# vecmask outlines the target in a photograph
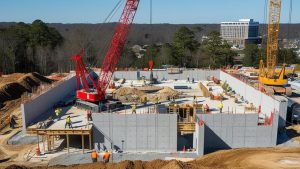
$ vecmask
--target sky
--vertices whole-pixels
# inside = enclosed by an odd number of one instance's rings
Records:
[[[40,19],[45,22],[50,23],[102,23],[119,0],[0,0],[0,22],[21,22],[30,23],[36,19]],[[225,21],[236,21],[243,18],[251,18],[262,23],[264,22],[264,10],[265,0],[152,0],[153,6],[153,23],[189,24],[202,23],[219,23]],[[140,0],[140,3],[134,23],[150,23],[150,0]],[[300,0],[293,0],[293,8],[292,23],[300,23]],[[281,22],[286,24],[288,21],[290,0],[283,0]],[[124,0],[122,6],[110,21],[112,22],[117,21],[121,14],[125,1]]]

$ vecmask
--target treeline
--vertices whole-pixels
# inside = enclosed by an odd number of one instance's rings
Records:
[[[87,67],[92,66],[100,67],[115,29],[115,23],[103,24],[45,24],[40,20],[36,20],[32,24],[18,23],[0,25],[0,72],[4,72],[5,74],[17,72],[38,72],[45,75],[55,72],[67,72],[74,69],[75,65],[71,59],[71,56],[80,52],[82,48],[85,48],[84,62]],[[235,64],[234,59],[238,54],[230,48],[229,44],[221,39],[218,32],[219,28],[219,24],[204,25],[206,24],[186,25],[180,25],[160,24],[151,26],[142,24],[140,25],[133,25],[129,36],[118,65],[119,68],[127,68],[131,67],[138,68],[143,68],[148,67],[148,60],[155,60],[155,68],[161,68],[164,64],[188,67],[205,67],[218,68],[222,66]],[[243,61],[245,65],[253,66],[258,65],[258,59],[262,52],[256,45],[252,46],[250,45],[241,53],[245,53],[245,57]],[[284,61],[288,63],[293,62],[295,52],[290,50],[282,49],[279,53],[279,62]],[[148,45],[145,51],[141,52],[142,56],[139,60],[136,54],[131,48],[135,45]],[[204,35],[208,38],[202,39]]]
[[[248,44],[250,45],[247,45],[243,52],[245,56],[244,55],[243,61],[243,65],[245,66],[258,67],[260,60],[263,59],[266,64],[266,44],[262,45],[261,49],[260,47],[259,49],[258,45],[252,44]],[[300,60],[296,52],[296,49],[290,49],[282,48],[278,48],[277,62],[279,66],[280,65],[284,63],[289,64],[296,64],[300,63]]]
[[[144,54],[142,58],[133,60],[131,65],[126,65],[129,67],[134,67],[141,68],[148,67],[148,60],[154,60],[156,68],[160,68],[164,65],[173,65],[182,67],[193,68],[219,68],[226,65],[234,65],[234,58],[238,54],[232,50],[230,45],[225,41],[221,40],[219,32],[215,31],[208,33],[207,37],[202,41],[198,41],[196,38],[196,34],[202,31],[201,26],[194,30],[192,30],[184,26],[183,25],[174,35],[173,42],[159,45],[151,45]]]
[[[48,26],[40,20],[37,20],[30,24],[19,23],[6,29],[0,29],[0,70],[5,73],[24,72],[39,72],[43,74],[47,74],[50,72],[58,70],[55,64],[55,51],[57,47],[63,43],[63,38],[57,30]]]

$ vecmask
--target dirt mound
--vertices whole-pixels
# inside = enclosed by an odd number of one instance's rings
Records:
[[[180,92],[177,91],[169,87],[164,87],[164,88],[160,90],[156,93],[151,95],[148,95],[149,100],[153,102],[156,102],[157,99],[160,103],[161,102],[166,101],[171,99],[174,98],[178,98],[178,97],[180,93]]]
[[[165,87],[161,90],[157,92],[161,94],[166,94],[174,96],[177,96],[181,93],[169,87]]]
[[[184,163],[174,160],[171,161],[166,164],[166,165],[161,168],[162,169],[184,169],[185,167],[184,168]]]
[[[23,93],[26,92],[32,92],[33,89],[39,86],[44,83],[49,84],[53,82],[53,81],[44,77],[37,73],[29,73],[24,75],[17,80],[13,82],[5,83],[7,82],[2,83],[0,87],[0,102],[2,102],[2,103],[10,100],[14,100],[20,98]],[[9,81],[7,80],[2,80],[5,81]],[[12,79],[14,78],[9,78]]]
[[[21,166],[16,165],[12,165],[5,168],[6,169],[31,169],[29,167]]]
[[[113,95],[114,93],[116,99],[118,99],[122,102],[124,103],[129,102],[140,102],[141,98],[146,94],[144,92],[139,90],[135,88],[125,87],[123,87],[113,92]]]

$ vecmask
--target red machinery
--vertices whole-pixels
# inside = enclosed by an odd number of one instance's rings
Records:
[[[153,74],[154,61],[153,60],[149,60],[150,76],[150,83],[153,84],[154,83]]]
[[[121,16],[117,25],[116,31],[113,36],[109,49],[103,61],[97,86],[95,86],[97,92],[87,89],[85,85],[86,80],[82,77],[83,72],[79,73],[83,82],[84,90],[77,90],[77,98],[83,100],[93,102],[99,101],[105,99],[105,92],[111,80],[113,74],[115,70],[120,57],[127,39],[130,29],[136,13],[140,0],[127,0]],[[85,70],[81,67],[79,71]]]
[[[83,49],[80,54],[79,54],[72,56],[72,61],[73,59],[76,63],[76,82],[77,94],[77,98],[85,98],[89,100],[90,101],[95,102],[99,100],[99,98],[97,94],[98,93],[94,91],[97,87],[96,83],[95,82],[85,67],[83,63],[82,57],[83,57],[85,50]],[[94,89],[90,89],[86,78],[88,76],[93,85]],[[83,85],[83,89],[80,90],[80,83],[82,87]]]

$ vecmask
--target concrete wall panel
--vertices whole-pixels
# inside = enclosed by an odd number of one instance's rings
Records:
[[[278,113],[280,117],[277,125],[278,125],[280,129],[285,127],[285,123],[287,110],[287,106],[288,102],[286,98],[279,96],[271,97],[257,90],[251,86],[228,74],[222,71],[220,71],[220,78],[222,81],[226,81],[233,89],[238,94],[239,94],[244,97],[244,99],[255,105],[256,107],[261,106],[261,110],[264,115],[271,116],[272,111],[273,113]]]
[[[76,86],[75,77],[70,77],[70,78],[66,80],[60,84],[47,91],[36,98],[21,105],[22,116],[23,124],[23,131],[25,132],[27,127],[39,121],[37,121],[41,116],[45,116],[45,114],[50,115],[50,113],[54,111],[52,109],[55,104],[69,96],[73,92],[75,95]]]
[[[220,119],[220,114],[199,114],[196,119],[202,119],[205,123],[205,127],[203,131],[199,132],[200,128],[196,126],[196,138],[199,139],[198,145],[204,145],[203,149],[198,146],[198,152],[203,152],[207,153],[215,151],[221,149],[235,148],[250,147],[271,147],[276,145],[277,136],[276,115],[274,118],[275,121],[273,125],[267,126],[258,126],[258,114],[222,114],[221,123],[218,123]],[[204,138],[200,140],[202,134],[204,132]]]
[[[95,133],[103,133],[108,139],[101,139],[101,134],[94,134],[94,144],[101,144],[106,147],[110,147],[111,142],[113,142],[114,148],[119,148],[129,152],[142,152],[146,151],[151,152],[173,152],[177,150],[177,116],[174,114],[160,114],[156,115],[154,114],[132,115],[110,114],[105,114],[95,113],[93,114]],[[107,120],[109,121],[104,122],[103,119]],[[124,145],[122,144],[122,140],[124,140]],[[107,126],[103,126],[104,123]]]
[[[214,76],[218,78],[219,80],[220,76],[220,71],[218,70],[186,70],[184,71],[180,74],[168,74],[167,71],[161,71],[153,70],[153,76],[159,80],[166,79],[171,79],[186,80],[189,75],[191,81],[193,77],[195,81],[196,80],[207,80],[205,79],[209,76]],[[134,80],[138,79],[137,72],[138,71],[116,71],[114,74],[114,78],[118,78],[119,79],[124,78],[130,80]],[[150,79],[150,72],[148,71],[140,71],[140,77],[144,76],[147,78],[145,79]]]

